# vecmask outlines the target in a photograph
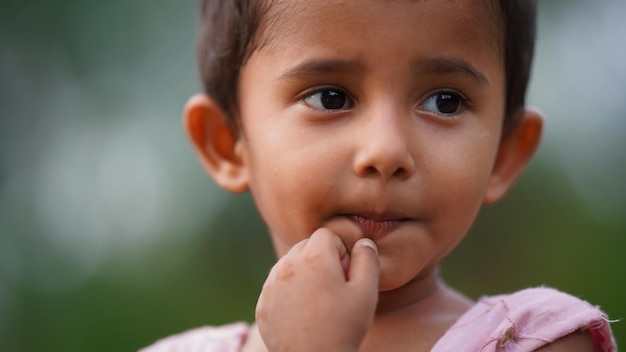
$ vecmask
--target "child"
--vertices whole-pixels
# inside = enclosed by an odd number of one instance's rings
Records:
[[[466,234],[482,205],[497,202],[523,171],[539,144],[542,124],[540,113],[525,108],[524,99],[533,53],[536,9],[531,1],[288,0],[203,0],[199,58],[206,94],[193,97],[186,106],[185,129],[208,172],[220,186],[232,192],[250,191],[269,231],[279,260],[266,279],[257,306],[256,323],[201,328],[159,341],[146,351],[616,351],[606,316],[596,308],[569,295],[547,288],[528,289],[512,294],[484,298],[475,303],[442,282],[437,269],[440,262]]]

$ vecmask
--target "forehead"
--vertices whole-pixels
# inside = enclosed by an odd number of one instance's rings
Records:
[[[481,50],[489,50],[503,61],[503,26],[498,3],[493,0],[319,0],[315,1],[301,0],[267,0],[259,35],[259,50],[267,47],[281,50],[292,47],[294,41],[301,45],[303,41],[323,39],[329,43],[338,40],[343,40],[345,44],[368,44],[368,40],[375,34],[389,34],[388,41],[393,42],[403,41],[409,45],[425,37],[447,37],[459,42],[464,42]],[[440,43],[444,46],[452,43]]]

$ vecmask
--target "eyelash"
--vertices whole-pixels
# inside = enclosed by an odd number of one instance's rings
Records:
[[[470,99],[466,98],[463,94],[453,89],[443,89],[430,94],[418,105],[417,109],[421,111],[452,119],[471,106]],[[306,105],[316,110],[328,112],[338,112],[348,110],[354,106],[354,101],[345,90],[334,86],[329,86],[316,89],[305,94],[302,100]],[[454,104],[457,105],[454,111],[449,112],[435,111],[440,110],[445,106],[440,105],[446,103],[438,99],[445,99]],[[316,96],[327,93],[327,96],[320,96],[321,101],[317,102],[313,101]],[[328,107],[327,104],[337,103],[336,107]],[[338,97],[339,101],[335,101]]]
[[[354,106],[354,102],[350,95],[340,88],[330,86],[319,88],[310,92],[306,93],[302,101],[310,107],[317,110],[330,112],[343,111],[349,109]],[[320,96],[321,101],[318,104],[312,100],[316,95],[327,93],[327,96]],[[331,107],[324,106],[324,104],[332,104],[333,102],[337,103],[341,103],[341,106]],[[332,101],[335,99],[339,99],[339,101]]]
[[[418,110],[449,118],[455,118],[455,116],[462,112],[466,109],[470,107],[470,100],[457,91],[452,89],[445,89],[429,94],[418,106]],[[456,101],[452,102],[458,105],[454,111],[450,112],[433,111],[433,109],[429,109],[425,108],[425,105],[431,105],[435,104],[434,109],[443,109],[439,104],[441,102],[435,99],[446,97],[446,99],[451,99]]]

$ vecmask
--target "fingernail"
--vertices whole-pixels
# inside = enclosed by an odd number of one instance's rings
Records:
[[[367,238],[363,238],[358,241],[357,244],[362,247],[367,247],[374,251],[377,255],[378,253],[377,247],[376,245],[371,239]]]

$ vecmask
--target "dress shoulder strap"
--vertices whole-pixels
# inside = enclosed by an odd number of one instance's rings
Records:
[[[597,351],[606,352],[616,352],[617,348],[611,330],[608,318],[599,308],[568,294],[547,287],[540,287],[522,290],[512,294],[487,297],[482,298],[451,327],[437,343],[432,350],[433,352],[450,351],[481,351],[485,352],[514,351],[532,351],[579,330],[588,331]]]
[[[164,352],[187,351],[210,352],[239,352],[241,349],[249,331],[249,324],[242,322],[219,326],[208,326],[192,329],[179,334],[173,335],[159,340],[153,344],[140,350],[140,352]]]

